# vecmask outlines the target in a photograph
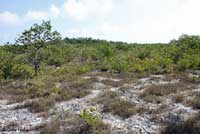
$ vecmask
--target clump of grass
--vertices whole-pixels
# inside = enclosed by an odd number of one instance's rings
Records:
[[[51,73],[54,75],[58,75],[56,76],[69,73],[74,75],[78,75],[83,74],[92,70],[92,65],[86,64],[84,65],[68,65],[58,68],[53,72]]]
[[[172,99],[174,99],[172,100],[176,103],[182,103],[184,100],[184,95],[182,94],[175,94]]]
[[[148,102],[153,103],[159,104],[163,102],[163,98],[161,96],[151,95],[143,95],[145,96],[141,95],[140,97],[142,97],[144,101]]]
[[[72,116],[66,115],[63,117],[58,117],[51,122],[47,124],[44,128],[41,129],[41,134],[55,134],[59,133],[68,134],[106,134],[111,133],[111,129],[109,125],[105,124],[100,120],[97,121],[95,125],[91,125],[87,123],[84,119],[80,118],[80,116]]]
[[[182,123],[171,123],[167,124],[166,128],[160,133],[163,134],[199,134],[200,132],[200,119],[199,115],[197,115],[189,119]]]
[[[30,101],[32,102],[28,102],[24,105],[32,112],[38,113],[41,112],[48,111],[55,103],[55,98],[53,97],[47,97],[43,98],[40,98],[36,100]]]
[[[57,120],[59,119],[54,119],[54,120],[47,124],[42,128],[41,127],[40,134],[55,134],[59,133],[61,124],[61,121]]]
[[[168,96],[168,95],[177,93],[178,91],[182,91],[187,90],[192,88],[186,84],[185,84],[181,82],[180,83],[168,84],[156,85],[152,85],[146,88],[143,92],[139,94],[139,97],[146,101],[146,102],[157,103],[161,103],[164,96]],[[175,101],[182,101],[181,99],[184,99],[182,98],[181,97],[180,95],[178,99],[178,95],[176,98],[174,96]]]
[[[185,103],[188,103],[186,104],[194,108],[195,109],[200,109],[200,93],[196,93],[193,98],[189,100]]]
[[[128,118],[132,115],[136,113],[137,113],[137,109],[134,107],[136,106],[131,103],[130,102],[119,99],[115,99],[114,102],[113,102],[110,104],[104,104],[104,110],[102,111],[106,112],[110,112],[114,115],[118,115],[123,118]]]
[[[145,98],[147,96],[153,95],[154,96],[166,96],[170,94],[176,93],[178,91],[182,91],[190,89],[192,89],[185,84],[183,83],[176,83],[174,84],[170,84],[156,85],[152,85],[146,88],[140,95],[140,97]]]
[[[102,95],[97,99],[97,103],[103,104],[104,105],[103,108],[103,112],[109,112],[114,115],[117,115],[125,119],[125,118],[129,118],[130,116],[135,114],[137,113],[137,109],[135,105],[132,103],[125,100],[120,99],[120,97],[116,94],[118,93],[107,91],[109,92],[107,92]]]
[[[118,87],[122,85],[122,82],[117,81],[117,82],[109,80],[103,80],[102,82],[106,85],[114,87]]]
[[[144,91],[144,92],[139,96],[144,97],[149,95],[162,96],[168,95],[172,93],[176,93],[177,89],[176,85],[175,84],[171,85],[173,84],[168,84],[166,85],[154,85],[147,87]]]
[[[54,78],[45,76],[39,77],[32,80],[24,81],[17,81],[9,83],[2,82],[2,89],[0,89],[0,94],[2,94],[5,98],[5,96],[9,96],[5,99],[12,99],[12,102],[22,102],[29,99],[33,99],[34,101],[30,103],[26,104],[26,107],[30,107],[28,108],[33,112],[39,112],[46,111],[53,106],[55,102],[68,100],[74,98],[80,98],[85,96],[89,94],[89,90],[91,87],[89,80],[85,80],[77,76],[68,75],[66,76],[59,76]],[[60,83],[60,87],[56,85],[56,83]]]
[[[59,92],[56,96],[56,101],[60,101],[69,100],[73,98],[81,98],[85,96],[90,92],[86,90],[80,90],[66,89],[62,89],[61,92]]]
[[[89,92],[88,90],[72,89],[62,89],[54,87],[48,90],[48,89],[44,91],[40,91],[38,95],[38,97],[42,97],[40,98],[35,100],[30,103],[26,104],[27,108],[28,106],[30,110],[32,112],[39,112],[48,111],[55,103],[60,101],[69,100],[73,98],[80,98],[86,96]]]

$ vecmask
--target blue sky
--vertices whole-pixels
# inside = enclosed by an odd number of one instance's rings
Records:
[[[200,10],[199,6],[200,2],[199,0],[0,0],[0,45],[8,41],[13,42],[22,31],[35,23],[41,23],[42,20],[51,20],[53,27],[62,34],[62,37],[90,37],[116,41],[120,41],[144,43],[161,42],[169,42],[171,39],[176,38],[182,34],[191,34],[200,35],[200,18],[199,16]]]

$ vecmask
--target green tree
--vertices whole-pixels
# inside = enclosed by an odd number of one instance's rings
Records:
[[[40,69],[40,64],[41,58],[39,55],[41,49],[45,48],[49,42],[57,41],[61,39],[61,35],[56,31],[52,31],[52,27],[50,21],[43,21],[42,24],[35,24],[29,29],[24,31],[19,37],[16,41],[16,44],[24,45],[27,49],[26,49],[28,53],[28,60],[32,65],[34,69],[35,73],[36,76]]]
[[[192,36],[184,34],[182,36],[181,35],[177,41],[172,40],[174,41],[171,41],[171,43],[176,43],[176,45],[186,49],[185,51],[187,51],[187,48],[198,49],[200,49],[200,36],[196,35],[190,35]]]

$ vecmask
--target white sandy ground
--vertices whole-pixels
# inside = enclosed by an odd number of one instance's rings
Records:
[[[150,134],[159,133],[162,126],[158,123],[151,121],[151,115],[147,113],[134,115],[127,119],[123,119],[118,116],[115,116],[108,113],[102,113],[102,106],[97,104],[92,105],[91,100],[97,97],[101,94],[108,90],[118,92],[121,96],[121,98],[127,100],[136,104],[137,106],[144,107],[151,109],[159,109],[160,104],[147,103],[137,97],[137,93],[140,93],[144,88],[146,86],[154,84],[159,84],[178,83],[180,80],[167,81],[163,80],[164,76],[162,75],[155,75],[150,77],[157,77],[161,80],[151,80],[150,78],[146,78],[140,79],[137,84],[125,84],[121,86],[129,87],[125,92],[121,92],[119,87],[115,87],[107,86],[102,83],[103,80],[107,80],[115,82],[121,81],[120,79],[116,79],[104,77],[97,76],[98,83],[93,83],[93,88],[90,94],[82,98],[78,99],[74,99],[56,104],[55,107],[50,110],[49,113],[63,114],[65,112],[73,114],[79,114],[83,109],[88,108],[92,106],[96,108],[97,114],[101,117],[103,122],[110,125],[114,133],[119,134]],[[46,123],[46,122],[51,121],[54,117],[53,115],[46,119],[30,112],[26,108],[20,109],[15,109],[20,106],[23,106],[25,102],[19,103],[9,104],[7,100],[0,100],[0,134],[38,134],[39,132],[35,130],[40,127]],[[168,105],[168,110],[164,112],[159,113],[160,119],[166,122],[169,120],[171,120],[170,117],[177,117],[181,120],[185,120],[193,115],[198,112],[194,110],[181,104],[175,104],[170,101],[170,99],[166,99],[165,103]],[[93,76],[86,76],[82,78],[91,79]],[[10,125],[11,125],[10,129],[5,129]],[[194,89],[195,91],[199,91],[199,89]]]

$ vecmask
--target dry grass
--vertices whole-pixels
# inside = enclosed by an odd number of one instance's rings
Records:
[[[91,89],[92,85],[89,80],[85,80],[81,78],[81,76],[69,74],[62,74],[53,76],[50,71],[50,73],[46,74],[47,75],[42,74],[41,76],[36,77],[33,79],[16,81],[12,80],[6,81],[1,81],[0,84],[0,94],[1,94],[0,98],[8,100],[10,100],[13,102],[22,102],[29,99],[34,99],[35,101],[25,105],[33,112],[39,112],[46,111],[53,106],[55,102],[68,100],[74,98],[80,98],[85,96],[89,93],[90,88]]]
[[[141,96],[143,100],[150,103],[154,103],[159,104],[163,102],[163,98],[161,96],[151,95],[144,95],[146,96]]]
[[[175,94],[172,99],[175,103],[182,103],[185,99],[184,95],[182,94]]]
[[[168,95],[172,93],[176,93],[177,91],[176,85],[174,83],[173,85],[169,84],[167,85],[153,85],[146,88],[143,92],[143,93],[140,94],[141,97],[144,97],[150,95],[160,96],[164,96]]]
[[[195,109],[200,109],[200,96],[198,94],[196,95],[191,99],[186,102],[186,104],[194,108]]]
[[[92,80],[88,80],[82,79],[80,74],[76,75],[76,73],[71,73],[67,70],[67,74],[62,72],[63,70],[61,69],[52,68],[48,69],[48,68],[42,72],[41,73],[41,74],[33,79],[25,80],[16,80],[0,81],[0,90],[1,98],[4,99],[12,100],[12,102],[21,102],[28,99],[43,98],[39,100],[44,103],[39,104],[36,100],[32,103],[34,104],[29,104],[29,106],[32,106],[31,110],[34,111],[32,108],[36,108],[35,112],[36,111],[40,111],[47,110],[47,105],[55,102],[56,101],[61,101],[68,100],[74,98],[80,98],[86,96],[89,92],[90,89],[92,89]],[[118,74],[109,74],[107,75],[112,75],[118,78]],[[108,83],[113,85],[112,82],[108,82]],[[43,104],[44,108],[40,108]],[[49,98],[54,98],[53,101]],[[62,73],[59,73],[60,71],[61,70]],[[118,86],[118,82],[117,85],[115,86]]]
[[[178,123],[169,123],[166,127],[161,133],[162,134],[199,134],[200,132],[200,118],[197,114],[197,116],[191,118],[182,123],[176,124]]]
[[[51,97],[44,97],[46,98],[42,98],[29,102],[26,103],[25,106],[26,107],[32,112],[37,113],[47,111],[55,104],[55,98]]]
[[[145,101],[148,102],[152,103],[156,103],[158,104],[163,102],[164,98],[170,95],[172,95],[172,100],[176,103],[180,103],[184,101],[184,96],[180,94],[180,92],[188,90],[194,89],[194,85],[192,84],[185,83],[181,81],[182,82],[170,84],[154,85],[149,86],[145,88],[143,92],[139,94],[139,97]]]
[[[125,118],[129,118],[132,115],[136,114],[138,110],[134,104],[130,102],[120,99],[120,97],[116,94],[118,93],[112,92],[107,92],[105,93],[98,98],[97,98],[96,102],[104,105],[103,108],[103,112],[108,112],[114,115],[117,115],[125,119]]]
[[[189,85],[185,84],[181,82],[179,83],[172,84],[156,85],[152,85],[144,89],[144,91],[138,96],[148,102],[159,103],[161,102],[163,97],[166,96],[167,96],[171,94],[177,94],[175,93],[183,91],[188,90],[193,88]],[[181,99],[180,96],[179,99]],[[178,102],[178,97],[177,100]]]
[[[112,134],[110,126],[105,124],[100,121],[95,125],[97,126],[92,126],[86,123],[84,120],[77,116],[75,117],[70,116],[66,116],[64,117],[60,117],[47,124],[44,128],[41,129],[41,134]],[[65,118],[65,120],[62,119]]]
[[[178,79],[183,82],[187,84],[198,84],[200,82],[200,78],[196,77],[190,77],[188,72],[175,72],[171,74],[167,74],[165,80],[169,80],[170,81],[171,80]]]

